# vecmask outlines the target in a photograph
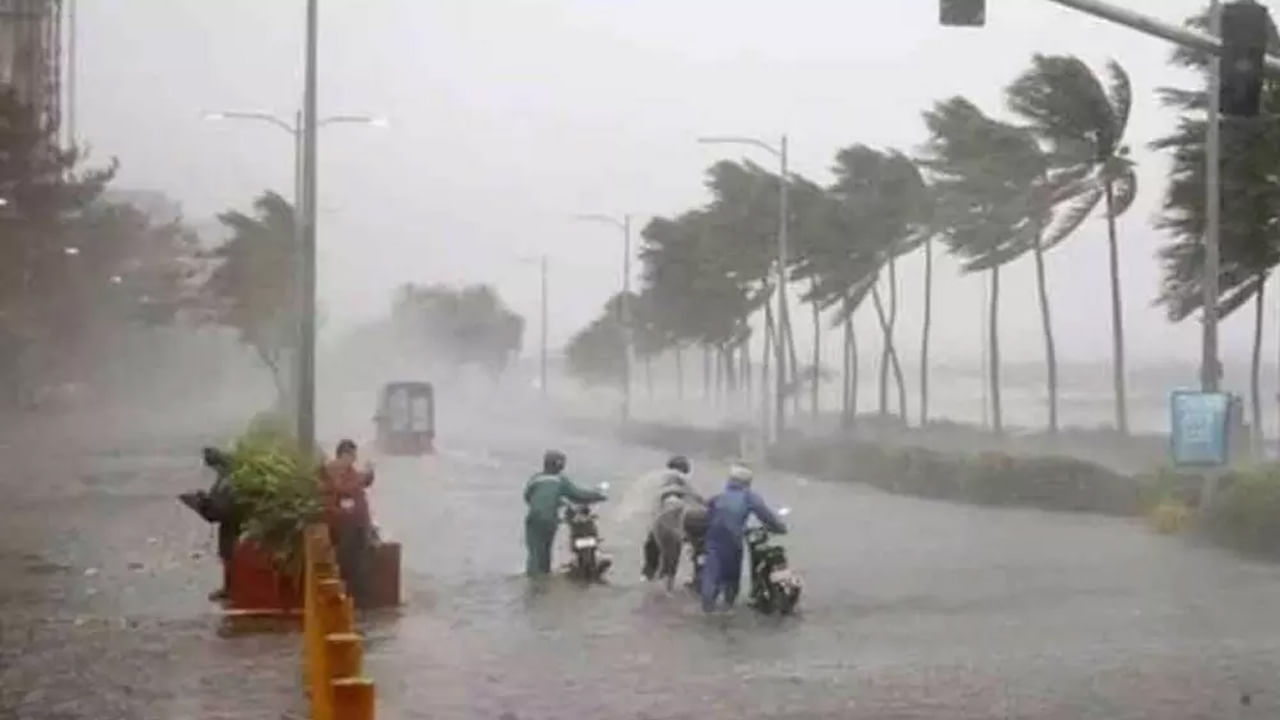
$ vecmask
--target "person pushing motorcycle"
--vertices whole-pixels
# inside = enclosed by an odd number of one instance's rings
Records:
[[[739,591],[745,526],[752,514],[771,531],[778,534],[786,534],[786,526],[751,488],[753,473],[747,466],[736,464],[730,468],[729,479],[723,492],[711,498],[708,504],[707,527],[705,537],[706,560],[699,579],[703,611],[709,613],[715,610],[717,600],[722,594],[728,607],[733,607]]]
[[[563,474],[568,460],[565,454],[557,450],[548,450],[544,455],[542,472],[531,477],[525,484],[524,498],[528,508],[525,520],[525,538],[527,553],[526,574],[532,577],[550,574],[552,549],[559,522],[559,509],[563,500],[581,503],[603,502],[606,498],[603,493],[580,488]]]
[[[680,552],[686,537],[686,520],[689,513],[704,513],[705,500],[690,486],[691,464],[685,456],[676,455],[668,461],[654,509],[643,551],[644,559],[643,576],[647,581],[659,576],[666,581],[667,589],[671,589],[678,570]]]

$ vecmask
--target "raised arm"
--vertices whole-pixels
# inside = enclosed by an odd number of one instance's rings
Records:
[[[607,499],[603,493],[593,490],[584,489],[578,486],[566,477],[562,477],[561,480],[560,490],[561,496],[566,498],[574,502],[583,503],[601,502]]]

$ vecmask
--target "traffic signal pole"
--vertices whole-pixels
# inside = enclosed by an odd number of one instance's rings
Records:
[[[1221,371],[1219,361],[1218,304],[1220,269],[1220,223],[1221,201],[1220,183],[1221,157],[1220,126],[1221,58],[1216,53],[1210,58],[1206,140],[1206,188],[1205,267],[1202,282],[1202,334],[1201,389],[1206,392],[1216,392],[1220,390]],[[1213,37],[1221,36],[1221,6],[1219,0],[1210,0],[1210,26]]]
[[[1049,0],[1050,2],[1080,11],[1183,46],[1208,52],[1218,56],[1222,51],[1222,44],[1217,36],[1178,26],[1099,0]],[[1263,70],[1266,75],[1280,79],[1280,59],[1268,55],[1263,61]],[[1215,0],[1212,4],[1216,7],[1219,3]]]
[[[1202,279],[1202,328],[1201,389],[1206,392],[1219,392],[1222,372],[1219,360],[1218,303],[1220,267],[1220,225],[1221,203],[1220,176],[1221,151],[1220,132],[1221,58],[1225,49],[1222,40],[1222,6],[1220,0],[1210,0],[1210,33],[1206,34],[1191,29],[1180,27],[1098,0],[1049,0],[1054,3],[1074,9],[1186,47],[1211,53],[1206,130],[1206,214],[1204,275]],[[1262,74],[1280,79],[1280,59],[1264,55],[1262,59]]]

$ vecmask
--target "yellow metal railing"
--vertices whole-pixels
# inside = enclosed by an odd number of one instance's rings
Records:
[[[362,676],[363,652],[362,638],[355,632],[353,604],[338,576],[337,566],[326,525],[314,525],[306,529],[304,557],[304,659],[307,685],[313,720],[374,720],[375,689],[373,681]]]

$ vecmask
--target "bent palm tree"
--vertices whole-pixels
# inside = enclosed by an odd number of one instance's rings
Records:
[[[1136,172],[1124,139],[1132,103],[1130,79],[1124,69],[1114,61],[1108,62],[1106,85],[1087,65],[1076,57],[1035,55],[1032,67],[1011,85],[1006,92],[1009,109],[1029,122],[1034,132],[1046,143],[1054,164],[1061,171],[1078,176],[1060,199],[1070,204],[1049,244],[1069,236],[1100,203],[1104,201],[1107,226],[1113,356],[1113,382],[1116,430],[1128,434],[1124,336],[1116,219],[1130,208],[1137,192]]]

